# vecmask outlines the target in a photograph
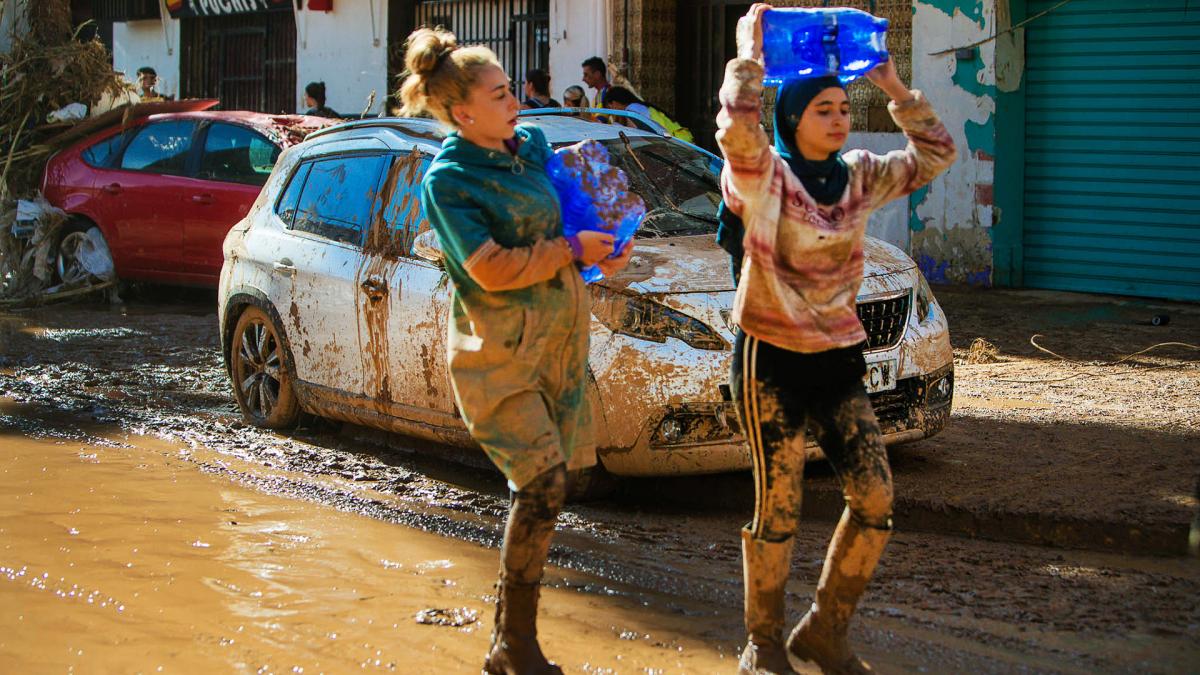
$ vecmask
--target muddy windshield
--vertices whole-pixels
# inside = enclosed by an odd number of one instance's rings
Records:
[[[716,210],[721,198],[718,181],[720,162],[709,155],[681,143],[663,138],[623,135],[619,138],[599,141],[606,147],[615,165],[626,173],[633,188],[646,203],[647,215],[637,235],[640,239],[715,234],[717,226]]]

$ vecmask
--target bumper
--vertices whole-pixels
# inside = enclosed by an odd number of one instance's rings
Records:
[[[751,465],[749,452],[743,438],[736,406],[731,400],[721,402],[691,403],[660,407],[652,414],[632,447],[619,449],[601,449],[600,454],[605,468],[613,474],[636,476],[713,473],[748,469]],[[897,381],[895,390],[870,395],[886,444],[893,445],[919,440],[933,436],[944,428],[950,416],[954,382],[953,364],[948,364],[929,373]],[[806,451],[808,459],[824,458],[822,452],[809,435]],[[729,397],[728,388],[722,387],[723,396]]]

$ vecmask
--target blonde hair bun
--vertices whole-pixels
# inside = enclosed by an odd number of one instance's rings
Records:
[[[490,66],[501,67],[494,53],[485,46],[460,46],[454,34],[441,28],[418,28],[406,40],[405,62],[407,73],[401,85],[398,97],[403,103],[401,114],[405,116],[422,116],[431,115],[451,127],[457,126],[451,115],[451,108],[469,99],[471,88],[475,83],[481,70]]]
[[[405,63],[408,72],[420,76],[425,76],[434,73],[445,57],[458,48],[457,38],[453,33],[439,29],[420,28],[413,32],[408,39]]]

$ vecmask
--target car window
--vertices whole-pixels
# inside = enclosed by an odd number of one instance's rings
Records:
[[[295,230],[309,232],[336,241],[360,245],[370,220],[370,215],[377,198],[381,172],[385,162],[384,155],[349,155],[320,160],[313,162],[303,186],[292,226]]]
[[[182,120],[148,124],[138,131],[125,150],[121,159],[120,168],[166,174],[181,175],[186,172],[187,160],[196,126],[194,122]]]
[[[201,164],[199,178],[258,185],[264,185],[280,153],[279,147],[262,135],[250,129],[232,124],[216,123],[208,127]]]
[[[385,222],[389,225],[390,238],[389,245],[390,252],[396,255],[411,255],[413,242],[418,235],[430,227],[424,218],[420,200],[421,180],[431,163],[431,158],[419,152],[398,156],[394,161],[398,163],[394,169],[400,172],[384,213]]]
[[[120,148],[126,136],[122,133],[116,133],[108,138],[98,142],[89,147],[82,152],[82,158],[89,165],[96,168],[107,168]]]
[[[312,164],[310,161],[300,165],[294,172],[288,184],[276,205],[276,213],[284,222],[287,227],[291,228],[302,189]]]

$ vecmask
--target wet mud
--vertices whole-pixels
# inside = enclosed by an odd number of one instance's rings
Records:
[[[67,639],[89,654],[125,634],[155,656],[157,640],[196,661],[188,668],[242,669],[232,661],[201,661],[236,654],[254,671],[254,655],[294,652],[334,673],[374,659],[408,665],[421,653],[452,671],[476,668],[485,648],[493,614],[487,596],[499,568],[498,550],[508,500],[503,480],[480,455],[309,418],[283,435],[246,427],[240,420],[222,367],[211,294],[176,295],[133,298],[123,308],[59,307],[0,316],[0,434],[6,463],[0,481],[37,479],[41,467],[76,476],[27,510],[6,486],[0,565],[13,570],[0,576],[0,652],[7,660],[35,633],[57,636],[51,649],[21,652],[25,671],[70,666]],[[1191,560],[1093,553],[913,532],[898,514],[897,529],[850,630],[861,655],[883,672],[1187,671],[1200,661],[1200,570]],[[543,622],[543,648],[572,672],[731,672],[742,644],[740,530],[753,511],[753,493],[742,476],[682,480],[671,500],[659,499],[659,481],[628,481],[615,500],[567,506],[551,549],[546,607],[553,614],[557,597],[579,598],[606,618],[581,620],[584,611],[569,601],[552,627]],[[1093,515],[1126,496],[1116,515],[1147,520],[1191,512],[1195,438],[1185,401],[1166,388],[1121,394],[1117,377],[1098,385],[1130,402],[1125,412],[1096,414],[1094,430],[1082,414],[1091,399],[1079,392],[994,390],[961,365],[955,417],[942,437],[892,451],[897,493],[950,504],[1025,505],[1041,514]],[[151,593],[118,574],[126,560],[111,540],[75,562],[57,550],[71,545],[69,495],[91,500],[105,481],[123,487],[128,477],[104,473],[114,466],[187,486],[180,513],[146,479],[143,520],[174,532],[204,532],[164,551],[160,565],[195,565],[195,577],[231,578],[239,592],[194,585],[180,598],[209,598],[212,622],[184,615],[162,596],[148,605],[164,619],[132,628],[118,615],[97,614],[95,628],[60,636],[49,628],[66,615],[67,600],[27,585],[35,571],[133,606]],[[237,641],[234,607],[248,606],[229,599],[268,588],[252,570],[285,576],[306,565],[308,581],[289,581],[276,604],[295,611],[322,606],[312,632],[345,620],[354,639],[332,645],[265,610],[255,621],[285,628]],[[787,606],[790,627],[810,602],[834,523],[804,518],[797,536]],[[251,516],[322,532],[320,547],[275,541],[264,530],[235,546],[237,527],[206,518],[242,503],[255,505],[227,520],[251,523]],[[295,566],[278,569],[262,559],[237,571],[216,572],[201,555],[219,545],[225,550],[297,552]],[[406,605],[387,593],[409,593],[409,585],[388,580],[429,560],[454,560],[455,585],[424,589],[421,574]],[[1018,350],[1020,326],[1001,336],[988,335],[986,316],[955,320],[954,300],[944,298],[954,331],[973,326],[1015,359],[1035,358]],[[809,465],[805,502],[837,482],[826,465]],[[393,601],[347,600],[329,578],[354,578],[353,588],[382,593]],[[1114,470],[1146,474],[1142,489],[1154,499],[1136,499]],[[1053,456],[1082,480],[1051,483]],[[151,660],[128,653],[113,668],[151,670]],[[1131,404],[1139,395],[1157,405],[1155,427]],[[1105,448],[1134,454],[1128,467],[1097,452]],[[1192,381],[1186,370],[1163,368],[1175,387]],[[1147,440],[1161,455],[1151,461],[1134,446]],[[1057,367],[1046,358],[1027,367],[1047,373]],[[112,527],[137,537],[144,522]],[[1174,481],[1185,484],[1184,498],[1174,499]],[[1195,327],[1177,313],[1170,326]],[[989,396],[1023,401],[1021,406],[993,402]],[[223,650],[223,637],[246,651]],[[404,564],[391,570],[373,557]],[[33,527],[59,528],[53,537]],[[1036,400],[1056,394],[1052,407]]]
[[[46,426],[65,422],[59,415],[24,433],[8,430],[0,470],[0,650],[7,672],[469,672],[477,669],[488,646],[490,622],[483,620],[494,601],[495,556],[492,551],[353,513],[236,484],[222,471],[238,472],[237,463],[207,451],[137,435]],[[554,657],[576,672],[661,669],[708,673],[722,668],[722,652],[690,632],[705,609],[692,605],[688,616],[644,609],[665,605],[652,591],[630,591],[588,576],[551,569],[543,596],[543,642]],[[36,417],[35,411],[7,403],[3,414]]]

